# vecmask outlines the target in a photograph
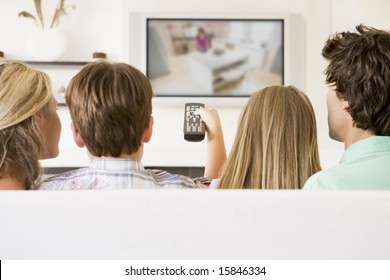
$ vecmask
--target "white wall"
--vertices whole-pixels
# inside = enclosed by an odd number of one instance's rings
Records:
[[[363,0],[282,0],[267,1],[263,0],[215,0],[211,1],[153,0],[138,1],[134,0],[113,0],[109,1],[99,0],[86,0],[82,1],[68,0],[67,4],[76,4],[78,8],[61,19],[61,26],[69,41],[69,48],[61,59],[88,61],[94,51],[103,51],[107,53],[110,60],[116,61],[125,60],[128,56],[126,46],[127,39],[125,31],[127,12],[207,13],[232,14],[297,13],[302,14],[305,22],[306,54],[305,90],[312,102],[316,112],[318,127],[321,160],[323,167],[327,168],[336,164],[343,150],[342,144],[328,139],[327,118],[325,101],[326,89],[323,72],[326,64],[321,57],[321,49],[328,36],[335,31],[350,28],[361,22],[388,29],[390,21],[387,14],[390,4],[387,0],[372,0],[368,3]],[[182,107],[165,101],[155,100],[153,114],[155,118],[154,136],[151,142],[146,145],[144,159],[145,165],[172,166],[178,165],[193,166],[203,166],[205,151],[205,143],[188,143],[183,140],[182,129]],[[7,58],[26,60],[31,59],[26,50],[26,38],[34,27],[33,21],[16,17],[20,10],[34,11],[33,0],[14,1],[10,0],[0,0],[0,50],[4,51]],[[61,152],[59,158],[42,162],[47,166],[78,166],[85,165],[89,162],[85,152],[74,145],[70,134],[68,114],[63,107],[60,111],[64,125],[60,146]],[[223,104],[210,100],[211,105],[219,109],[225,133],[227,148],[229,149],[233,141],[237,120],[242,104]],[[54,9],[53,1],[42,1],[44,8],[49,12]],[[67,78],[70,70],[61,70],[56,75]]]
[[[65,5],[76,5],[76,10],[68,10],[67,15],[60,18],[60,28],[65,34],[68,40],[68,48],[61,60],[85,61],[90,60],[94,51],[104,51],[108,53],[110,58],[116,60],[121,59],[121,29],[122,23],[120,15],[122,4],[122,0],[112,0],[108,1],[100,0],[85,0],[81,1],[73,0],[67,0]],[[27,50],[26,44],[28,36],[36,27],[32,19],[25,18],[18,18],[19,11],[26,11],[35,15],[34,0],[21,0],[17,1],[7,0],[0,0],[0,50],[5,52],[6,57],[23,60],[33,60]],[[49,25],[58,0],[42,0],[42,8],[45,20],[45,26]]]

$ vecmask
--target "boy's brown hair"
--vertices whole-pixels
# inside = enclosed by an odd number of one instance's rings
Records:
[[[107,156],[117,157],[123,154],[130,154],[135,152],[140,148],[143,134],[148,125],[152,110],[152,96],[153,94],[150,82],[144,74],[134,67],[124,63],[111,63],[104,61],[97,61],[86,65],[81,71],[72,78],[66,92],[65,98],[70,111],[72,120],[90,153],[96,157]]]

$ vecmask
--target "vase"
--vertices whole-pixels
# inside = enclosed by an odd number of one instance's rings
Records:
[[[41,28],[39,29],[35,29],[30,35],[28,39],[28,50],[33,58],[34,60],[43,61],[55,61],[59,59],[63,54],[66,50],[67,45],[67,41],[65,36],[61,30],[57,28],[51,28],[49,29]]]

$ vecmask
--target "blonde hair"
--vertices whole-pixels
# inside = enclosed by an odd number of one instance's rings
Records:
[[[35,70],[20,62],[14,61],[5,61],[0,63],[0,178],[6,176],[16,177],[22,174],[25,179],[23,183],[26,189],[31,189],[36,188],[36,181],[41,172],[38,160],[43,155],[44,149],[44,138],[41,130],[34,120],[33,116],[41,110],[46,110],[52,95],[51,92],[51,84],[48,75],[40,71]]]
[[[316,123],[314,111],[308,98],[303,92],[292,86],[271,86],[254,93],[250,98],[241,113],[236,136],[228,158],[221,172],[220,188],[259,189],[301,189],[308,178],[321,169],[319,160]]]

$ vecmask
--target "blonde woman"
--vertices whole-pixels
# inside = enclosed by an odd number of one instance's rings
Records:
[[[36,189],[41,170],[38,160],[54,157],[58,155],[58,146],[61,129],[60,121],[56,111],[57,103],[52,94],[51,89],[51,83],[48,75],[40,71],[33,69],[22,63],[14,61],[4,61],[0,63],[0,190],[21,190]]]
[[[229,155],[221,171],[218,188],[227,189],[301,189],[308,178],[321,169],[319,160],[315,114],[308,98],[302,91],[292,86],[271,86],[254,93],[250,98],[241,113],[237,131],[234,142]]]

